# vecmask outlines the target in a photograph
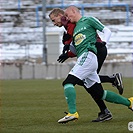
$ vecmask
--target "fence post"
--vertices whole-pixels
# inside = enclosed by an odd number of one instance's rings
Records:
[[[18,0],[18,11],[20,11],[21,7],[21,0]]]
[[[39,7],[37,5],[36,10],[36,23],[38,28],[40,25],[39,20],[39,16],[38,9]]]
[[[126,26],[130,25],[129,24],[129,8],[128,4],[125,5],[126,9]]]

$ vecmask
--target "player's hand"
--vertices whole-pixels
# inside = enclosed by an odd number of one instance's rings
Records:
[[[59,63],[62,63],[69,58],[66,52],[65,54],[61,54],[57,60]]]
[[[67,45],[64,45],[62,53],[64,54],[68,52],[69,50],[70,44],[65,44]]]
[[[103,41],[101,42],[96,42],[95,44],[97,48],[101,48],[105,46],[106,44],[107,43]]]
[[[69,40],[70,38],[71,40],[71,35],[65,32],[64,31],[62,41],[64,45],[65,43],[65,42]]]

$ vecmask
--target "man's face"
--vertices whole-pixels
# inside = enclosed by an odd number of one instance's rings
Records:
[[[56,16],[53,14],[51,14],[50,17],[51,20],[55,26],[62,27],[63,26],[61,22],[61,17],[64,15],[59,14]]]
[[[66,8],[65,15],[70,22],[75,23],[75,15],[73,11],[71,10],[67,10]]]

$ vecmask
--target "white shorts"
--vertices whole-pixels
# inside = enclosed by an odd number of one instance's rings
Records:
[[[98,83],[100,83],[100,79],[97,73],[97,66],[98,68],[97,58],[95,54],[89,51],[84,53],[77,59],[77,61],[75,65],[69,73],[69,74],[73,75],[77,77],[81,80],[83,80],[84,84],[87,88],[91,88],[90,87],[97,82]]]

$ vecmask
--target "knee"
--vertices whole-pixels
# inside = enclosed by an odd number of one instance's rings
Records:
[[[63,86],[67,84],[72,84],[74,87],[77,83],[79,85],[83,85],[83,81],[78,78],[74,76],[69,74],[67,78],[64,80],[62,84]]]
[[[62,86],[66,86],[65,85],[70,83],[68,79],[65,79],[62,84]]]

